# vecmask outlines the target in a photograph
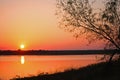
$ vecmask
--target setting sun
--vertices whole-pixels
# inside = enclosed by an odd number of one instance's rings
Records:
[[[20,47],[20,49],[24,49],[25,48],[24,44],[21,44]]]

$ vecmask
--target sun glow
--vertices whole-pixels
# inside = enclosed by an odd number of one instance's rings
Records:
[[[25,59],[24,56],[21,56],[21,64],[24,64],[25,63]]]
[[[22,43],[20,46],[20,49],[24,49],[25,47],[24,43],[23,45]]]

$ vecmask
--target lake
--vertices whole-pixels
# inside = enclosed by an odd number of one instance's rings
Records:
[[[99,61],[96,57],[96,56],[98,57],[102,57],[99,55],[56,55],[58,56],[54,55],[48,55],[50,56],[45,55],[41,55],[39,56],[37,55],[38,56],[32,55],[31,56],[29,55],[20,56],[12,55],[10,56],[0,56],[0,80],[8,80],[15,77],[19,77],[30,76],[37,75],[41,73],[53,73],[66,70],[67,69],[75,68],[79,68],[84,66],[88,66],[87,65],[99,62]]]

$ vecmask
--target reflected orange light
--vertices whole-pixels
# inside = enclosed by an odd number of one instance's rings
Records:
[[[25,63],[25,59],[24,56],[21,56],[21,64],[24,64]]]

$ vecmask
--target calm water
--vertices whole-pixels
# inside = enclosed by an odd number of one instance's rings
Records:
[[[98,62],[97,58],[96,60],[96,55],[67,55],[55,56],[51,55],[53,56],[0,56],[0,80],[6,80],[16,77],[21,76],[19,77],[29,76],[36,75],[40,73],[52,73],[60,71],[63,71],[67,69],[73,68],[77,68],[85,66],[91,64]]]

